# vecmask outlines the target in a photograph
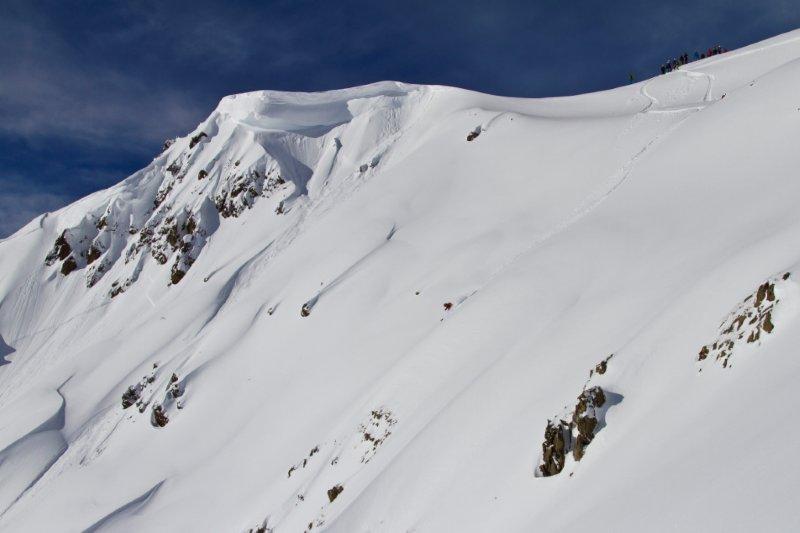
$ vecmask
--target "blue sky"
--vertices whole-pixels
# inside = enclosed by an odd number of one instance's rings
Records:
[[[733,49],[800,26],[800,11],[795,0],[625,1],[612,0],[444,1],[231,1],[51,2],[0,0],[0,181],[0,237],[8,235],[40,212],[55,209],[91,192],[112,185],[149,162],[165,139],[185,134],[208,115],[223,95],[259,89],[314,91],[357,85],[385,79],[458,86],[496,94],[531,97],[575,94],[626,84],[629,71],[641,78],[656,74],[663,59],[718,43]]]

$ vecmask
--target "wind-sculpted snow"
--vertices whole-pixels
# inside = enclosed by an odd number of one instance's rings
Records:
[[[0,244],[0,531],[524,531],[799,530],[800,516],[790,496],[800,481],[800,469],[788,449],[800,432],[789,420],[800,374],[797,283],[800,243],[797,143],[800,36],[795,32],[691,64],[669,74],[610,91],[566,98],[530,99],[496,97],[453,88],[388,82],[322,93],[259,91],[224,98],[208,118],[185,136],[168,141],[150,164],[117,185],[38,218]],[[764,439],[766,427],[781,427],[776,438]]]
[[[285,203],[305,193],[315,165],[337,163],[352,174],[362,173],[376,165],[379,158],[367,159],[365,164],[343,163],[336,160],[343,139],[356,141],[346,149],[348,159],[365,149],[358,138],[374,121],[381,124],[379,137],[396,135],[405,102],[416,89],[410,86],[379,84],[362,90],[333,92],[331,97],[289,96],[283,93],[260,92],[225,98],[213,115],[186,138],[165,142],[165,150],[151,165],[122,184],[122,190],[112,190],[104,204],[86,214],[79,223],[61,230],[45,260],[47,266],[57,266],[60,273],[66,276],[77,270],[85,270],[86,286],[92,288],[112,268],[117,276],[107,291],[112,298],[125,291],[139,279],[145,256],[149,255],[161,265],[172,262],[168,281],[173,285],[180,282],[199,256],[208,239],[225,219],[240,217],[262,198],[270,200],[271,209],[282,215]],[[359,103],[362,99],[379,100],[366,107]],[[124,249],[124,265],[117,265]],[[336,147],[332,156],[329,146]]]

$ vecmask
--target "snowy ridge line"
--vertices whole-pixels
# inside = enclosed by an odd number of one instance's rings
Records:
[[[713,66],[733,60],[740,60],[744,57],[763,52],[776,48],[783,47],[800,41],[800,36],[796,37],[790,38],[783,37],[779,40],[771,44],[758,47],[751,45],[745,49],[741,50],[730,51],[724,54],[715,56],[694,62],[689,64],[687,70],[693,70]]]

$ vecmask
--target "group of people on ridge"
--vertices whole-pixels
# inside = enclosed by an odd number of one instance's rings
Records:
[[[690,62],[689,53],[684,53],[677,58],[673,58],[660,66],[661,74],[667,73],[677,69],[681,66]],[[695,51],[693,57],[695,61],[727,52],[728,50],[719,45],[717,45],[702,53]]]

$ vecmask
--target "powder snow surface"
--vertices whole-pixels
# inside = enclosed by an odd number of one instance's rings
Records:
[[[799,531],[800,427],[794,418],[800,372],[800,264],[800,31],[691,64],[669,74],[607,92],[555,99],[500,98],[453,88],[387,82],[313,95],[264,91],[225,97],[207,121],[121,184],[36,219],[0,244],[0,525],[3,531],[299,531],[667,531]],[[583,457],[552,478],[536,476],[546,422],[573,406],[595,365],[613,353],[605,373],[592,379],[611,398],[602,427]],[[712,356],[698,362],[699,349],[732,334],[719,329],[766,280],[775,280],[774,329],[754,342],[738,340],[725,368]],[[134,250],[142,228],[160,221],[192,215],[202,232],[177,238],[181,253],[165,245],[165,264]],[[104,254],[93,266],[81,258],[69,276],[44,261],[65,229],[74,247],[94,241]],[[258,182],[249,198],[230,189],[244,170],[283,180]],[[141,402],[124,410],[120,400],[131,385]],[[182,280],[171,284],[172,263],[186,270]],[[226,200],[234,214],[222,216],[213,202]],[[159,428],[155,405],[169,420]]]

